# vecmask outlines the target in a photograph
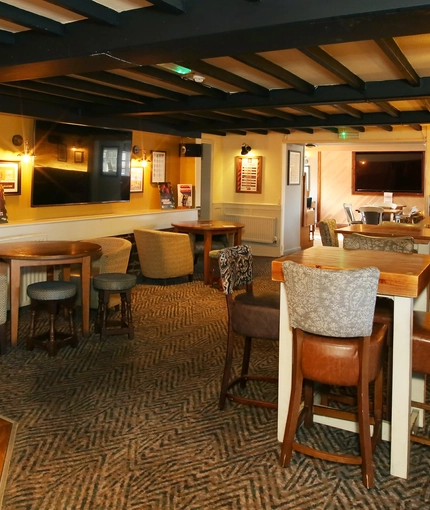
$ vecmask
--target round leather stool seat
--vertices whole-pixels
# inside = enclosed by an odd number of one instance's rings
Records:
[[[100,339],[105,339],[107,335],[117,335],[127,333],[129,339],[134,339],[134,328],[132,320],[131,301],[131,290],[136,284],[136,275],[121,273],[103,273],[93,276],[93,288],[99,292],[99,298],[97,316],[95,330],[100,333]],[[109,310],[109,301],[111,294],[120,294],[121,300],[121,315],[120,320],[108,320]]]
[[[136,277],[135,275],[119,273],[104,273],[93,276],[93,285],[96,290],[104,290],[120,292],[133,288],[136,284]]]
[[[73,282],[59,281],[44,281],[31,284],[27,287],[27,293],[30,298],[40,301],[59,300],[67,299],[73,297],[76,293],[76,286]]]
[[[72,347],[77,347],[78,341],[73,320],[72,311],[76,294],[76,286],[74,283],[65,281],[44,281],[31,284],[27,287],[27,294],[31,300],[31,307],[32,311],[29,335],[26,344],[28,350],[33,350],[35,346],[46,349],[51,356],[54,356],[59,348],[69,345]],[[37,313],[42,307],[48,310],[50,324],[49,330],[36,336],[35,334]],[[69,331],[57,331],[55,328],[55,318],[60,308],[60,304],[64,309],[65,315],[69,324]]]

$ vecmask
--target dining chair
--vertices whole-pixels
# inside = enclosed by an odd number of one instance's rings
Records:
[[[381,439],[383,382],[382,375],[382,354],[387,325],[374,323],[374,311],[380,272],[376,267],[370,267],[353,270],[327,270],[309,267],[286,260],[282,265],[286,288],[289,319],[293,334],[292,384],[290,402],[280,458],[281,467],[290,465],[293,450],[319,459],[346,464],[361,465],[363,483],[368,489],[374,486],[373,451]],[[315,445],[318,436],[306,434],[306,443],[295,441],[296,431],[302,422],[307,429],[314,425],[314,415],[346,418],[359,423],[360,455],[355,455],[319,449]],[[325,385],[353,386],[357,387],[358,401],[356,413],[314,403],[314,383]],[[373,381],[373,418],[370,414],[369,386]],[[300,411],[303,390],[304,394],[304,405]],[[373,435],[369,434],[371,422],[373,426]]]
[[[250,372],[251,347],[254,338],[266,340],[279,341],[280,293],[268,291],[258,292],[253,289],[253,269],[251,249],[246,245],[228,247],[220,250],[218,258],[223,291],[226,298],[228,317],[227,338],[225,360],[219,400],[219,410],[224,409],[226,399],[243,404],[247,404],[270,408],[276,408],[278,403],[235,393],[231,390],[239,383],[244,393],[248,381],[263,381],[277,384],[278,378]],[[233,350],[239,337],[245,337],[241,372],[239,376],[232,377]],[[242,289],[246,292],[235,292]]]
[[[347,219],[348,225],[358,224],[362,224],[364,222],[360,219],[361,220],[356,220],[352,205],[349,203],[344,203],[343,206],[345,214]]]
[[[339,245],[338,235],[335,231],[337,224],[335,219],[328,219],[326,220],[321,220],[318,225],[320,233],[322,245],[325,246],[333,246],[338,247]]]
[[[414,239],[411,237],[381,237],[369,236],[356,233],[344,236],[343,245],[344,249],[357,249],[398,252],[403,253],[416,253]],[[387,348],[386,357],[387,361],[386,368],[386,396],[384,410],[384,416],[388,419],[390,418],[392,401],[391,395],[392,385],[392,353],[393,331],[393,324],[394,304],[392,299],[377,296],[374,318],[375,322],[380,322],[386,324],[387,328],[387,333],[386,338]]]
[[[414,311],[413,316],[412,349],[412,372],[423,374],[430,376],[430,312]],[[430,446],[430,437],[422,434],[418,434],[418,427],[417,420],[412,420],[412,424],[410,438],[412,442],[420,443],[425,445]],[[411,401],[412,407],[420,409],[424,411],[430,411],[430,405],[425,402]]]
[[[384,210],[382,207],[372,206],[363,206],[359,208],[362,219],[363,224],[372,224],[377,225],[381,223],[383,219]]]

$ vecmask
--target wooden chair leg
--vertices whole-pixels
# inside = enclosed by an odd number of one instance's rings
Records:
[[[227,389],[229,384],[231,373],[231,368],[233,352],[233,343],[234,345],[233,336],[233,332],[231,328],[228,332],[227,342],[226,355],[223,375],[220,394],[219,405],[220,410],[224,409],[226,399]]]
[[[242,363],[241,376],[246,376],[244,375],[248,374],[249,368],[250,359],[252,342],[252,338],[246,336],[245,341],[243,359]],[[246,387],[246,381],[247,380],[243,379],[240,384],[241,387],[244,388]]]

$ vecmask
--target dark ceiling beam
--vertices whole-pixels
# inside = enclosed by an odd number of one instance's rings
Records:
[[[395,41],[391,38],[386,38],[382,39],[376,39],[375,42],[395,66],[408,81],[412,85],[417,87],[420,83],[420,77],[405,56]]]
[[[120,21],[119,13],[114,10],[93,1],[90,2],[86,0],[45,0],[46,2],[63,8],[99,23],[103,23],[109,26],[118,26]]]
[[[422,131],[422,126],[419,124],[409,124],[409,126],[413,129],[417,131]]]
[[[323,129],[331,132],[335,134],[338,134],[339,133],[339,129],[337,128],[330,127],[327,127],[323,128]]]
[[[33,12],[18,8],[11,5],[0,2],[0,19],[6,20],[12,23],[41,32],[45,34],[62,35],[65,33],[62,24],[40,15],[34,14]]]
[[[15,44],[15,37],[13,33],[4,30],[0,30],[0,44],[12,45]]]
[[[15,112],[20,109],[23,116],[28,117],[58,121],[60,118],[62,122],[85,125],[110,128],[152,132],[176,136],[186,136],[192,138],[197,138],[201,137],[202,132],[198,130],[186,130],[152,121],[151,118],[137,118],[111,117],[107,116],[102,118],[96,117],[83,116],[80,108],[65,108],[61,105],[53,104],[51,102],[39,101],[31,101],[22,98],[5,96],[0,96],[0,111],[6,114]]]
[[[80,91],[93,96],[102,97],[104,96],[110,98],[125,100],[142,104],[151,100],[150,98],[115,88],[101,85],[78,79],[65,76],[66,77],[56,77],[37,80],[37,82],[56,86],[75,91]],[[13,85],[15,85],[23,82],[13,82]]]
[[[0,53],[0,82],[59,75],[73,64],[75,74],[101,69],[91,68],[90,63],[98,56],[103,55],[112,57],[111,65],[107,62],[104,70],[133,65],[152,65],[158,62],[172,62],[184,59],[199,59],[236,54],[258,53],[298,47],[311,47],[328,44],[427,33],[430,4],[415,0],[394,0],[387,2],[345,0],[341,4],[336,0],[329,0],[322,3],[318,0],[308,0],[306,9],[294,2],[277,1],[249,3],[244,17],[243,2],[227,0],[201,0],[193,2],[185,15],[169,17],[155,8],[149,7],[120,12],[120,26],[115,29],[86,20],[69,23],[65,35],[53,43],[41,34],[25,31],[15,34],[16,44],[9,51]],[[78,56],[82,67],[78,70],[75,60]]]
[[[253,130],[249,130],[253,133],[263,135],[268,135],[268,130],[260,129],[251,129]]]
[[[314,132],[314,130],[310,128],[293,128],[296,129],[298,131],[304,132],[308,134],[313,134]]]
[[[132,67],[130,70],[136,73],[152,77],[159,80],[196,93],[199,94],[216,98],[223,99],[227,97],[226,93],[220,90],[202,85],[193,81],[167,71],[150,66],[145,66],[143,67]]]
[[[225,132],[242,136],[246,136],[247,132],[245,131],[240,130],[236,130],[228,129],[230,130],[225,130]]]
[[[348,126],[350,129],[360,132],[365,132],[365,127],[363,126],[353,126],[352,125]]]
[[[265,119],[267,117],[250,112],[248,112],[243,110],[231,109],[229,109],[224,111],[227,115],[231,115],[235,117],[243,118],[247,119],[260,121]]]
[[[390,125],[377,125],[379,126],[375,126],[377,127],[388,132],[392,132],[393,131],[393,127]]]
[[[334,106],[341,111],[350,115],[357,118],[361,118],[363,113],[359,110],[347,104],[340,104],[334,103],[333,106]]]
[[[186,0],[150,0],[151,4],[158,8],[158,9],[167,13],[178,14],[182,14],[186,12],[185,6],[186,4]]]
[[[235,118],[231,116],[228,115],[215,112],[203,111],[204,112],[196,111],[192,111],[194,112],[189,112],[190,115],[194,115],[200,117],[214,120],[218,120],[229,123],[233,123],[235,122]]]
[[[302,53],[323,67],[327,70],[347,83],[347,84],[356,89],[364,89],[364,81],[362,80],[321,48],[317,47],[308,47],[306,48],[298,48]]]
[[[385,101],[376,101],[373,103],[386,113],[396,118],[399,114],[399,110],[394,107],[389,103]]]
[[[299,91],[308,94],[314,93],[315,86],[304,80],[278,65],[257,54],[247,54],[245,55],[233,55],[232,58],[259,71],[267,74],[293,87]]]
[[[291,107],[296,109],[297,110],[311,115],[315,117],[320,119],[324,119],[328,117],[329,116],[325,113],[313,107],[301,105],[301,106],[292,105]]]
[[[0,96],[11,96],[35,102],[49,102],[57,105],[61,105],[65,108],[80,108],[82,105],[82,98],[76,99],[57,95],[53,95],[50,91],[36,90],[32,90],[6,85],[0,85]]]
[[[296,117],[295,116],[287,112],[280,110],[276,108],[268,107],[261,107],[263,108],[258,108],[258,110],[271,116],[292,120]]]
[[[425,108],[429,111],[430,111],[430,100],[428,99],[422,99],[422,102]]]
[[[80,91],[62,87],[50,84],[33,81],[24,81],[20,82],[14,82],[11,86],[11,88],[21,89],[48,94],[62,98],[69,98],[81,101],[81,107],[85,109],[87,103],[92,107],[97,105],[104,106],[103,111],[105,111],[107,106],[112,109],[119,108],[124,105],[124,103],[105,96],[100,96]]]
[[[290,134],[291,132],[290,130],[281,128],[277,128],[279,129],[273,129],[270,131],[277,132],[283,134]]]
[[[201,60],[183,60],[180,64],[200,73],[213,78],[225,83],[228,83],[256,95],[265,97],[269,96],[270,92],[267,88],[261,86],[236,74],[224,70]]]
[[[75,75],[79,78],[94,80],[107,86],[115,87],[121,87],[140,92],[146,92],[177,101],[186,101],[188,96],[186,94],[182,94],[160,87],[145,83],[141,81],[132,79],[113,73],[100,71],[100,72],[87,73],[79,75]],[[137,73],[133,73],[137,76],[142,76]]]
[[[160,99],[156,99],[152,104],[140,107],[136,107],[140,113],[151,113],[159,111],[202,110],[211,110],[221,111],[233,108],[257,110],[261,108],[271,107],[275,108],[305,106],[314,106],[347,103],[362,103],[405,100],[410,99],[419,99],[430,96],[430,78],[422,78],[420,87],[413,87],[404,80],[395,80],[375,82],[367,82],[365,91],[359,91],[345,85],[337,85],[321,86],[317,88],[312,96],[306,96],[292,89],[284,89],[272,90],[270,98],[263,98],[245,93],[237,93],[229,95],[227,99],[221,100],[213,99],[201,96],[191,96],[185,104]],[[133,107],[125,106],[124,113],[137,111]]]

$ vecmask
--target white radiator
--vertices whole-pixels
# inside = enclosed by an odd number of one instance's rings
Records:
[[[243,223],[245,227],[242,234],[242,240],[244,241],[268,244],[275,244],[277,241],[276,227],[277,219],[273,217],[268,217],[244,215],[225,215],[224,220],[235,222]]]
[[[20,306],[25,306],[30,304],[30,300],[27,295],[26,289],[29,284],[47,280],[47,272],[46,267],[41,266],[37,267],[25,267],[21,269],[20,298]],[[46,240],[46,234],[40,233],[33,234],[14,236],[0,237],[0,243],[27,241],[35,241]],[[8,293],[8,310],[10,309],[9,292]],[[9,273],[8,275],[8,281],[9,279]]]

